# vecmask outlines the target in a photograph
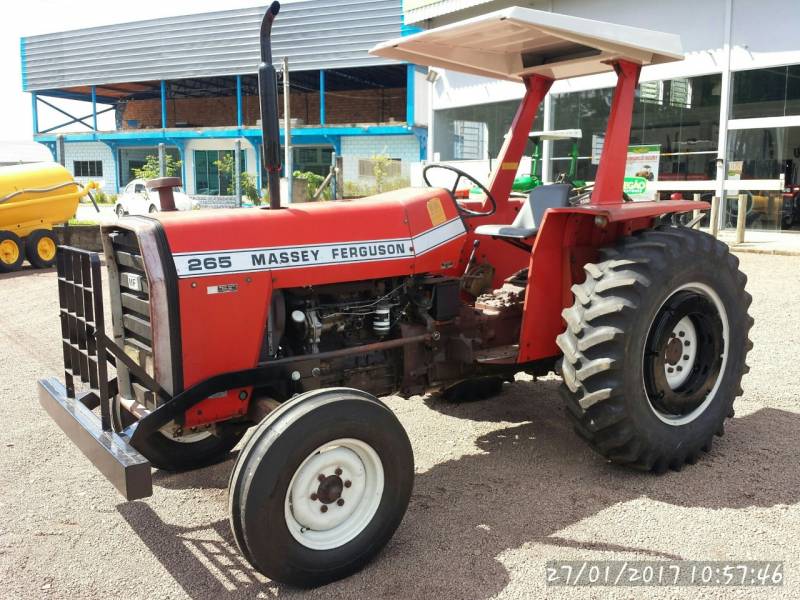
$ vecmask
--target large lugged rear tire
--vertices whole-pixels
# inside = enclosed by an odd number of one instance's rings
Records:
[[[709,451],[714,435],[723,435],[725,419],[733,416],[733,400],[742,393],[741,378],[748,371],[746,356],[752,345],[747,335],[754,321],[747,313],[752,298],[745,290],[746,276],[738,270],[738,259],[730,253],[726,245],[701,232],[681,227],[660,226],[622,239],[615,248],[601,249],[600,262],[585,265],[586,281],[573,286],[575,304],[562,312],[568,328],[556,341],[564,354],[561,365],[568,412],[578,433],[599,453],[617,463],[643,470],[679,469],[686,463],[693,463],[701,451]]]
[[[229,484],[229,505],[231,526],[237,546],[254,567],[273,580],[301,587],[318,586],[354,573],[375,556],[390,539],[404,516],[413,487],[413,454],[408,437],[394,414],[381,402],[367,393],[347,388],[330,388],[308,392],[282,404],[252,431],[237,459]]]

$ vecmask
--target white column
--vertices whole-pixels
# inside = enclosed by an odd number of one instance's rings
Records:
[[[724,183],[727,171],[727,154],[728,122],[730,117],[731,97],[731,63],[733,0],[726,0],[725,4],[724,27],[724,37],[722,61],[719,126],[716,184],[715,194],[720,198],[718,213],[717,217],[718,223],[722,223],[721,216],[725,210],[725,200]]]
[[[542,144],[541,166],[542,170],[542,181],[546,184],[552,181],[551,173],[552,155],[552,149],[553,141],[549,140],[544,140]],[[552,94],[548,92],[543,102],[543,108],[542,131],[550,131],[553,125],[552,104]],[[534,129],[538,128],[535,124]]]

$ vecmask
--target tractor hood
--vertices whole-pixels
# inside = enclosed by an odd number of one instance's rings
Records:
[[[294,204],[280,210],[269,210],[260,208],[161,213],[157,218],[165,231],[177,275],[179,279],[269,271],[282,271],[279,287],[319,284],[375,277],[441,272],[451,268],[457,263],[466,235],[466,230],[453,200],[445,189],[407,188],[359,200]]]

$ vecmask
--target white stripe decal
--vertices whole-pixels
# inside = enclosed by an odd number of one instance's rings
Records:
[[[466,230],[460,218],[455,218],[412,238],[405,238],[305,245],[256,248],[228,251],[207,251],[195,253],[175,253],[174,260],[178,277],[190,277],[294,268],[404,259],[422,255],[465,234]]]

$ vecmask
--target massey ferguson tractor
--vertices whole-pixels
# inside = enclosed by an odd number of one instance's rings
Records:
[[[452,172],[453,186],[405,189],[358,200],[281,206],[276,75],[271,62],[270,31],[280,5],[275,1],[265,14],[261,32],[260,99],[270,199],[269,208],[162,213],[145,217],[126,217],[102,229],[111,318],[106,328],[99,255],[66,247],[58,255],[58,280],[66,382],[50,377],[39,382],[40,400],[51,417],[129,501],[152,495],[151,467],[178,472],[221,460],[249,432],[235,460],[229,486],[230,523],[240,552],[258,571],[277,581],[308,588],[355,573],[386,545],[404,516],[412,490],[415,465],[409,440],[397,418],[377,397],[481,386],[487,379],[512,381],[516,373],[561,373],[567,415],[579,435],[608,460],[645,471],[677,470],[706,452],[732,413],[750,347],[747,282],[726,246],[696,229],[671,225],[673,215],[710,207],[694,201],[626,202],[623,179],[637,80],[642,66],[681,59],[678,36],[523,8],[511,8],[380,44],[373,55],[521,83],[526,90],[488,184],[448,165],[426,165],[426,182],[434,169]],[[555,79],[613,71],[618,76],[600,164],[593,186],[576,193],[568,183],[538,186],[522,199],[509,194],[538,108]],[[481,200],[456,198],[461,183],[483,189]]]

